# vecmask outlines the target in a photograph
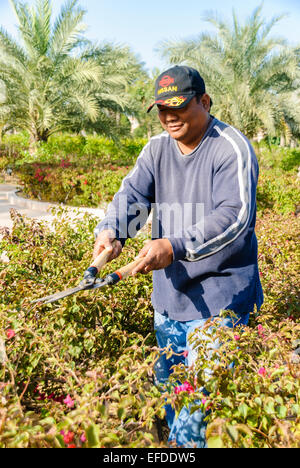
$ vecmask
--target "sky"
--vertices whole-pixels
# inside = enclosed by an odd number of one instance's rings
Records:
[[[79,4],[87,11],[84,21],[87,26],[86,36],[90,39],[99,43],[106,41],[129,46],[134,53],[145,63],[145,69],[152,70],[155,66],[162,70],[166,64],[156,50],[161,41],[171,39],[190,39],[205,31],[213,32],[214,28],[208,23],[203,20],[203,14],[208,10],[216,12],[223,17],[231,21],[233,8],[242,23],[262,1],[258,0],[197,0],[79,0]],[[300,44],[299,26],[300,22],[300,0],[264,0],[263,5],[262,16],[269,22],[273,16],[284,13],[288,15],[271,30],[271,35],[280,36],[288,40],[291,45]],[[0,25],[12,35],[17,36],[16,19],[12,11],[9,0],[0,0]],[[57,14],[65,0],[53,0],[53,15]],[[34,0],[27,0],[26,3],[34,4]]]

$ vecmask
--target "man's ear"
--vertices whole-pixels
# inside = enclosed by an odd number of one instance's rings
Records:
[[[206,111],[208,112],[210,111],[211,101],[210,96],[206,93],[202,95],[201,100],[203,106]]]

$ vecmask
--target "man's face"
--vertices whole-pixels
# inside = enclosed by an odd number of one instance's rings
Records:
[[[160,105],[158,105],[158,115],[162,126],[170,135],[174,139],[184,144],[188,144],[196,140],[206,129],[209,116],[210,99],[208,95],[204,94],[198,104],[196,97],[193,98],[185,107],[180,109],[170,108]]]

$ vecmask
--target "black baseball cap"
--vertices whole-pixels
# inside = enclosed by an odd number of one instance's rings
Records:
[[[174,66],[161,74],[157,79],[155,83],[155,101],[150,106],[147,111],[149,113],[155,104],[160,104],[167,107],[179,109],[186,106],[197,93],[201,95],[205,93],[205,84],[203,79],[197,70],[193,68],[185,66]]]

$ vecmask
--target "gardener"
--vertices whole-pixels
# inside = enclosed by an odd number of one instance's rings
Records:
[[[162,354],[155,369],[158,382],[165,383],[170,373],[170,367],[181,359],[190,367],[196,357],[186,337],[197,327],[203,327],[208,318],[219,316],[221,310],[233,310],[237,317],[236,322],[229,318],[223,319],[222,324],[231,327],[237,324],[247,324],[249,315],[256,305],[259,310],[263,300],[257,262],[257,242],[254,230],[256,217],[256,189],[258,174],[258,163],[252,147],[246,137],[234,128],[218,120],[210,114],[211,100],[205,89],[204,81],[195,69],[183,66],[175,66],[160,75],[156,81],[155,90],[155,101],[148,110],[157,104],[159,120],[165,132],[150,139],[139,156],[133,170],[127,175],[109,207],[104,220],[96,227],[94,257],[105,248],[113,248],[110,259],[118,257],[127,238],[133,237],[146,221],[152,208],[152,238],[138,254],[144,259],[135,269],[133,274],[153,272],[153,285],[152,302],[155,310],[154,325],[159,348],[164,348],[169,345],[179,356],[167,360]],[[169,440],[173,440],[180,446],[205,447],[205,428],[204,415],[199,411],[189,415],[188,409],[184,408],[176,420],[171,408],[167,408],[167,419],[171,431]],[[118,240],[112,247],[113,239]]]

